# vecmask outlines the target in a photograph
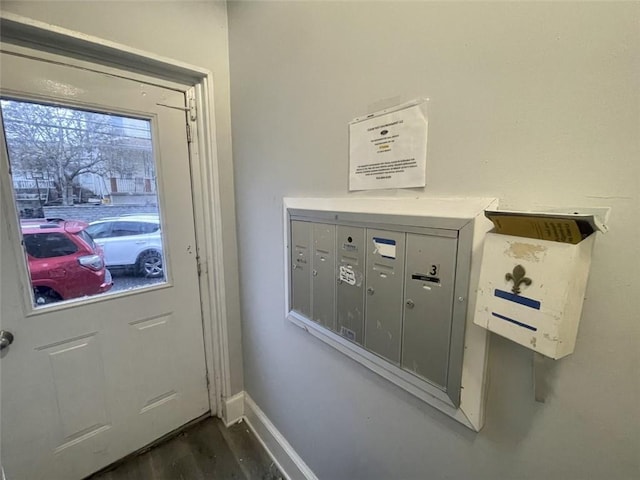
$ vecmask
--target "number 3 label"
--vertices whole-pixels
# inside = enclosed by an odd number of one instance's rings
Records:
[[[434,277],[438,276],[440,264],[431,264],[429,268],[429,275]]]

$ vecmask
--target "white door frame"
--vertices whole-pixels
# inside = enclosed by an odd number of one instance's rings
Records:
[[[210,408],[213,415],[224,417],[224,400],[232,395],[231,391],[227,316],[224,275],[219,170],[215,145],[216,131],[214,111],[213,74],[208,70],[102,39],[7,12],[0,12],[0,50],[37,59],[59,63],[124,77],[184,92],[190,105],[195,106],[196,115],[188,114],[192,140],[190,144],[190,162],[198,259],[199,281]]]

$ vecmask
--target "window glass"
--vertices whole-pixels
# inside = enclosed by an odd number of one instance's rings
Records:
[[[85,230],[78,232],[78,236],[80,236],[91,248],[91,249],[95,250],[96,246],[96,245],[93,239],[90,234],[88,234]]]
[[[146,223],[140,223],[140,226],[142,233],[148,234],[156,232],[159,230],[159,224],[150,223],[144,222]]]
[[[111,224],[109,223],[99,223],[88,226],[85,231],[94,239],[106,238],[110,236]]]
[[[164,282],[166,277],[160,223],[156,168],[150,120],[7,98],[2,97],[0,103],[15,205],[20,221],[25,253],[25,265],[30,273],[31,286],[39,301],[34,301],[34,307],[43,308],[49,303],[144,288]],[[61,257],[76,254],[63,261]]]
[[[122,236],[139,235],[143,233],[140,223],[136,222],[116,222],[113,226],[111,236],[116,237]]]
[[[49,258],[70,255],[78,251],[78,248],[68,236],[62,233],[49,232],[49,233],[28,234],[24,236],[24,244],[28,254],[36,258]]]

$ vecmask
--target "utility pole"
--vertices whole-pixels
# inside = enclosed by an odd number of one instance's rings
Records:
[[[35,180],[38,198],[39,205],[40,207],[39,211],[39,215],[44,218],[44,212],[42,198],[41,194],[38,180],[44,178],[44,176],[42,172],[32,172],[31,175]]]

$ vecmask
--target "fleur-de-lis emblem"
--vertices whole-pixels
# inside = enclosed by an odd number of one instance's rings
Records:
[[[504,278],[508,281],[513,281],[514,285],[512,289],[512,292],[517,295],[520,294],[520,285],[523,284],[529,287],[532,283],[532,280],[524,275],[526,274],[524,267],[518,265],[514,267],[514,268],[512,273],[507,273]]]

